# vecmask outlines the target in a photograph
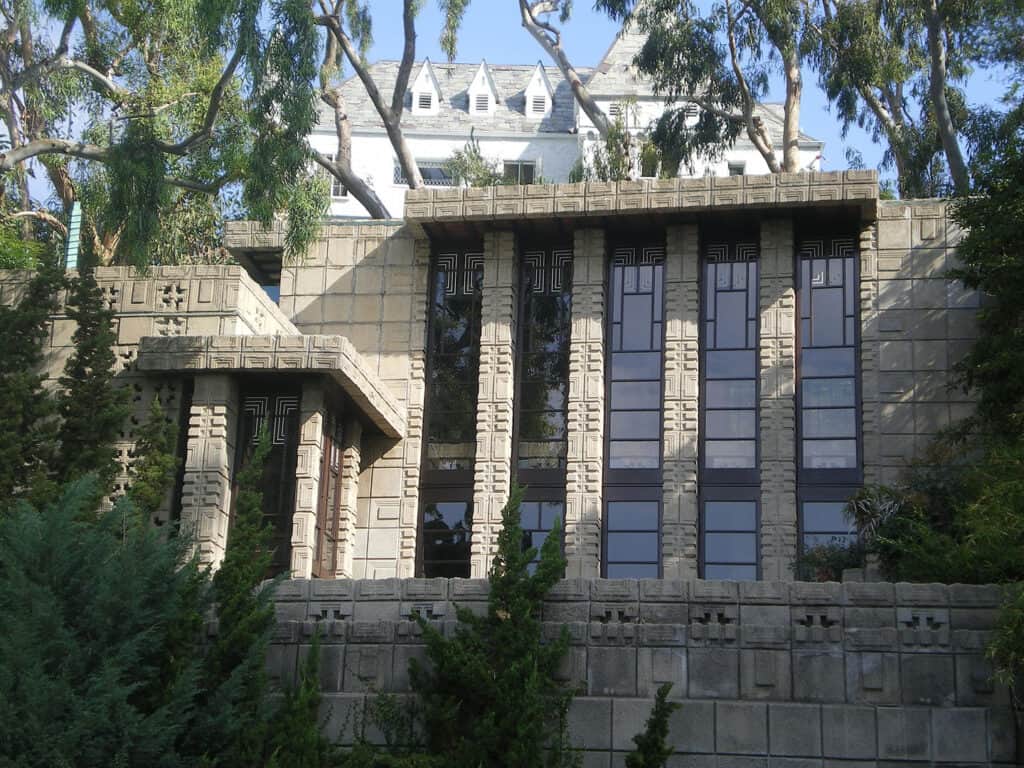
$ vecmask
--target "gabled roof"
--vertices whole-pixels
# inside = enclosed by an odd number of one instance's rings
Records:
[[[596,97],[619,96],[654,96],[651,80],[639,74],[633,64],[634,59],[646,42],[647,35],[639,32],[637,23],[627,20],[593,72],[586,84],[591,95]]]
[[[413,78],[411,88],[412,92],[418,92],[427,89],[431,90],[441,98],[442,94],[441,88],[428,57],[423,63],[415,78]]]
[[[495,84],[486,60],[483,60],[480,65],[467,91],[471,92],[483,89],[489,91],[494,98],[496,103],[500,101],[500,95]]]
[[[544,88],[550,97],[554,97],[554,89],[543,65],[538,61],[535,67],[525,90],[529,91],[538,87]]]
[[[575,103],[571,88],[555,67],[545,68],[544,74],[554,91],[552,109],[542,120],[532,119],[526,114],[525,91],[536,69],[536,65],[487,65],[498,95],[498,102],[491,114],[470,113],[468,90],[479,69],[479,63],[431,64],[431,70],[441,88],[439,111],[435,114],[415,114],[410,110],[411,92],[406,95],[406,107],[401,123],[403,130],[412,133],[434,133],[468,137],[470,128],[475,128],[477,132],[492,132],[534,134],[569,134],[576,130]],[[353,76],[342,84],[342,93],[354,131],[383,129],[382,124],[359,79]],[[390,102],[400,62],[385,60],[370,65],[369,73],[377,84],[386,102]],[[318,131],[333,134],[335,129],[331,108],[320,102]],[[589,75],[591,70],[581,69],[581,78]]]

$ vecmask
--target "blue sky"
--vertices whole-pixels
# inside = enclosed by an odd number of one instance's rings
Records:
[[[471,0],[460,34],[457,61],[476,63],[485,58],[491,63],[532,63],[539,60],[552,64],[539,46],[521,25],[517,0]],[[800,126],[806,133],[825,142],[824,169],[839,169],[847,167],[845,149],[852,146],[860,151],[867,167],[874,168],[882,157],[882,148],[872,143],[870,134],[853,126],[844,141],[838,121],[831,113],[823,93],[817,86],[815,73],[807,71]],[[563,42],[573,64],[580,67],[596,65],[618,31],[619,25],[591,8],[591,0],[576,0],[573,18],[564,26]],[[375,0],[371,3],[374,16],[374,44],[370,53],[370,59],[400,58],[402,42],[400,14],[401,0]],[[417,60],[429,57],[436,62],[445,60],[438,43],[441,22],[436,0],[426,0],[417,24]],[[995,104],[1005,89],[1005,74],[976,73],[970,80],[966,89],[971,104]],[[769,93],[769,101],[781,100],[781,93]],[[772,85],[781,89],[781,77]]]

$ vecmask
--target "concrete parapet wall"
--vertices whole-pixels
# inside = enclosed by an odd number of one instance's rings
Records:
[[[619,765],[649,713],[656,687],[667,681],[684,707],[674,715],[670,737],[679,754],[670,765],[880,766],[894,764],[1017,764],[1014,717],[1008,690],[992,681],[984,650],[995,621],[1000,594],[999,587],[931,584],[589,580],[572,578],[556,585],[544,607],[545,631],[554,634],[567,625],[572,641],[562,669],[563,680],[581,688],[571,713],[571,737],[589,766]],[[408,660],[426,656],[414,614],[423,615],[449,633],[455,631],[455,604],[484,612],[488,589],[486,580],[385,579],[284,582],[276,596],[279,623],[268,662],[275,677],[291,679],[317,626],[322,638],[321,678],[327,727],[333,740],[349,743],[356,727],[374,728],[357,715],[375,693],[409,694]]]

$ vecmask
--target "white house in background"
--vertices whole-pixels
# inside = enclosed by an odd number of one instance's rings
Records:
[[[434,64],[428,58],[413,72],[401,126],[427,186],[448,186],[451,182],[442,166],[456,151],[464,148],[472,133],[485,156],[499,162],[507,177],[519,183],[566,182],[579,157],[589,157],[600,137],[587,116],[579,109],[569,86],[557,68],[534,65],[508,65],[452,63]],[[662,100],[653,93],[650,81],[637,72],[632,60],[644,42],[644,36],[625,28],[616,38],[596,68],[579,70],[593,97],[610,118],[620,114],[631,133],[642,137],[666,108]],[[381,121],[357,78],[352,77],[342,87],[352,126],[353,171],[368,181],[394,217],[401,217],[407,185]],[[759,174],[769,172],[763,158],[744,133],[720,159],[695,166],[693,175]],[[310,140],[315,149],[331,155],[338,149],[332,113],[322,104],[320,120]],[[366,217],[366,210],[337,183],[333,183],[330,213],[335,216]],[[396,61],[379,61],[369,68],[382,93],[392,93],[400,64]],[[823,143],[800,133],[801,169],[819,170]],[[762,104],[761,112],[781,156],[783,108],[777,104]],[[698,117],[697,106],[691,105],[693,120]],[[681,168],[681,175],[690,175],[690,169]]]

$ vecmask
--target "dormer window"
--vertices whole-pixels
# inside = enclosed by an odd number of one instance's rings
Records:
[[[525,103],[524,108],[525,116],[531,119],[539,120],[550,114],[553,102],[554,92],[544,67],[538,62],[524,91]]]
[[[486,61],[482,61],[468,89],[468,97],[469,111],[473,114],[487,115],[492,114],[496,104],[499,100],[499,94]]]
[[[423,64],[412,84],[411,90],[412,94],[412,114],[429,115],[436,115],[439,110],[441,99],[441,93],[439,84],[435,76],[429,58]]]

